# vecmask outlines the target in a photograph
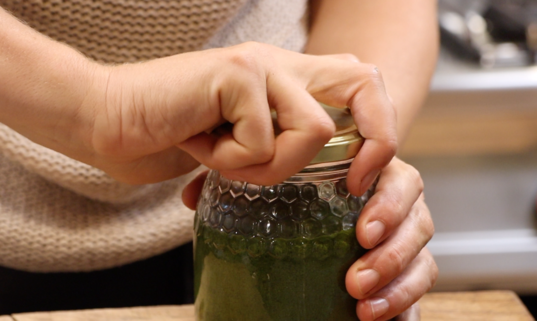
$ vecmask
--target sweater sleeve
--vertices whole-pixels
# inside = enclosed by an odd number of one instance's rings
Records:
[[[78,194],[94,200],[115,204],[123,204],[135,201],[159,189],[162,183],[143,185],[131,185],[119,182],[100,170],[89,165],[85,164],[37,144],[31,141],[4,125],[0,123],[0,153],[13,162],[20,164],[27,170],[40,176],[49,181]]]

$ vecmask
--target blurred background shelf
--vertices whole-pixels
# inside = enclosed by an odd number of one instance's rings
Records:
[[[482,69],[478,66],[460,62],[443,53],[431,86],[431,92],[422,111],[399,154],[401,158],[415,166],[421,173],[425,183],[425,196],[435,222],[436,233],[429,246],[440,268],[440,276],[435,290],[511,289],[521,294],[537,294],[537,232],[535,228],[535,199],[537,192],[537,67],[522,67],[491,70]]]
[[[416,121],[400,154],[403,157],[490,155],[527,153],[537,150],[537,66],[494,70],[484,70],[475,65],[458,62],[445,54],[442,56],[431,86],[431,92],[420,115]]]

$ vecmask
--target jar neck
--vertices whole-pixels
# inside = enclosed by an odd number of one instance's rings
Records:
[[[348,159],[346,160],[314,164],[308,166],[298,173],[290,177],[283,182],[288,183],[303,183],[318,182],[330,180],[338,180],[346,177],[351,163],[352,163],[353,159]]]

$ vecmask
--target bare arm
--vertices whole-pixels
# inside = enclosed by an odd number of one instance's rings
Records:
[[[83,138],[88,136],[91,129],[90,117],[79,113],[83,101],[91,87],[97,64],[93,63],[71,48],[51,40],[28,27],[0,8],[0,121],[38,143],[61,152],[80,153],[79,157],[85,158],[89,147]]]
[[[438,36],[436,20],[436,0],[312,0],[312,21],[310,39],[306,49],[307,54],[320,54],[353,53],[363,62],[376,65],[381,72],[389,95],[393,100],[398,115],[398,140],[403,141],[414,117],[419,110],[428,91],[430,79],[434,70],[438,48]]]
[[[356,227],[358,239],[363,246],[372,249],[349,269],[346,280],[347,289],[352,296],[360,300],[357,306],[357,314],[361,320],[385,321],[399,315],[397,319],[403,321],[420,319],[410,307],[434,285],[438,271],[431,254],[424,246],[432,236],[434,228],[422,194],[422,183],[416,170],[394,158],[391,164],[382,170],[375,194],[362,213]],[[430,79],[434,70],[438,49],[438,37],[436,21],[436,1],[430,0],[311,0],[312,8],[311,33],[306,52],[312,54],[352,53],[362,62],[376,65],[382,74],[387,93],[391,96],[397,115],[397,133],[399,142],[403,141],[428,91]],[[394,260],[403,263],[395,270],[391,270]],[[406,181],[409,185],[383,185],[393,184],[399,180]],[[421,227],[411,225],[417,220],[422,222]],[[401,192],[400,199],[394,202],[397,191]],[[348,182],[354,182],[349,171]]]

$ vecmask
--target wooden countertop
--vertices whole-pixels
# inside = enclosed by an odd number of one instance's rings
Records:
[[[483,292],[476,292],[430,293],[424,296],[420,301],[422,321],[434,321],[460,320],[469,321],[487,320],[496,321],[518,321],[535,320],[528,311],[519,298],[514,292],[508,291],[485,291]]]
[[[508,291],[485,291],[477,292],[429,293],[420,300],[422,315],[422,321],[440,321],[453,320],[476,321],[480,320],[487,321],[526,321],[535,320],[530,314],[515,293]],[[104,320],[123,321],[127,320],[146,321],[195,321],[193,305],[184,306],[168,306],[144,307],[74,311],[46,312],[15,314],[11,316],[0,316],[0,321],[100,321]]]

